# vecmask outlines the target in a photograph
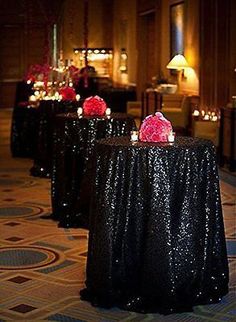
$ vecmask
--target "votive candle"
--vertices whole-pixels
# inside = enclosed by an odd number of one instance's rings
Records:
[[[175,132],[171,131],[168,135],[168,142],[173,143],[175,140]]]
[[[138,131],[134,130],[130,132],[132,133],[131,134],[130,141],[135,142],[139,141],[138,140],[138,135],[139,135]]]
[[[111,114],[111,109],[110,108],[106,108],[106,111],[105,112],[107,116],[110,116]]]
[[[83,111],[82,107],[79,107],[77,110],[78,117],[79,115],[80,117],[83,113]]]

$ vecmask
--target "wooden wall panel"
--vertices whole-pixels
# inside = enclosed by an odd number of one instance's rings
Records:
[[[155,59],[156,55],[155,46],[155,15],[156,14],[152,13],[147,16],[149,16],[147,20],[147,77],[147,81],[151,82],[152,78],[152,77],[156,75],[156,64]]]
[[[29,65],[37,63],[42,64],[45,62],[45,55],[47,51],[46,48],[46,44],[45,40],[46,34],[45,27],[43,26],[36,26],[38,27],[33,27],[28,35],[27,40],[27,61],[26,65],[29,66]]]
[[[0,59],[1,63],[0,68],[0,107],[13,107],[14,102],[15,98],[15,91],[16,83],[21,79],[23,71],[23,59],[24,54],[23,49],[23,33],[22,29],[20,25],[11,25],[10,24],[1,26],[0,31]]]
[[[22,71],[23,55],[22,30],[19,25],[5,25],[0,28],[0,59],[1,63],[0,72],[0,77],[1,81],[12,80],[16,81],[21,78]]]
[[[231,97],[236,95],[236,2],[235,0],[231,0],[230,3],[230,51],[230,67],[229,71],[230,79],[230,87],[229,96],[231,100]]]
[[[150,10],[154,9],[157,5],[159,1],[155,0],[138,0],[137,3],[137,5],[138,13],[142,13],[146,11],[148,12]]]
[[[41,64],[47,61],[46,53],[49,53],[46,46],[46,38],[49,37],[48,41],[50,47],[52,25],[60,15],[63,0],[42,0],[38,1],[26,0],[22,0],[18,1],[14,0],[0,0],[0,87],[0,108],[13,107],[15,96],[14,98],[15,89],[17,81],[21,81],[31,64]]]
[[[224,0],[224,2],[217,0],[201,0],[200,21],[200,87],[201,107],[206,108],[219,108],[227,104],[229,100],[229,89],[230,85],[229,72],[229,56],[230,50],[229,37],[230,33],[229,16],[230,0]]]
[[[1,63],[0,68],[0,108],[11,108],[14,104],[14,96],[16,84],[17,82],[22,80],[28,68],[32,64],[43,63],[45,56],[45,26],[34,26],[28,33],[22,24],[6,24],[1,26],[0,31],[0,59]]]
[[[13,82],[0,82],[0,101],[1,105],[0,108],[12,108],[14,104],[15,99],[16,87],[16,82],[12,81]]]

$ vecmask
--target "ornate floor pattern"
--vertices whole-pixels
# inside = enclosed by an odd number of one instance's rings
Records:
[[[11,158],[9,147],[9,137],[11,118],[11,110],[0,111],[0,321],[64,321],[69,322],[80,321],[101,322],[124,321],[206,321],[236,321],[236,217],[235,186],[236,178],[224,180],[225,173],[221,172],[221,190],[230,272],[230,293],[218,304],[195,307],[193,312],[164,316],[157,314],[141,314],[119,310],[115,308],[108,310],[92,307],[89,303],[81,301],[79,295],[80,289],[84,287],[87,249],[87,231],[82,229],[68,229],[58,228],[56,222],[41,218],[50,213],[50,183],[49,179],[36,178],[29,175],[29,170],[32,165],[32,159]]]

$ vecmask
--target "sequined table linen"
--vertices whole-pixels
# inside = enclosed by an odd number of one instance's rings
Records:
[[[56,116],[55,129],[53,139],[53,161],[51,186],[52,206],[53,211],[52,215],[53,219],[59,220],[59,227],[83,227],[88,228],[88,217],[90,192],[93,164],[93,154],[95,145],[97,140],[110,137],[128,135],[135,126],[134,118],[124,113],[112,113],[110,117],[103,116],[99,117],[93,116],[84,116],[78,117],[76,113],[70,113],[66,114],[61,114]]]
[[[13,157],[19,157],[34,158],[37,148],[38,123],[38,113],[37,108],[30,106],[16,106],[13,111],[12,117],[11,132],[10,143],[11,141],[11,152]]]
[[[228,292],[228,269],[218,175],[214,147],[210,141],[185,137],[177,137],[175,144],[163,143],[131,143],[128,138],[114,138],[102,140],[97,144],[95,174],[91,204],[89,241],[86,288],[80,292],[82,299],[91,301],[93,305],[105,307],[117,306],[131,311],[146,312],[159,312],[165,314],[191,310],[194,305],[217,302]]]
[[[36,147],[36,151],[34,157],[34,162],[32,167],[30,170],[31,175],[38,177],[50,177],[52,168],[52,140],[54,125],[54,120],[56,115],[60,113],[72,111],[76,110],[78,106],[78,102],[66,101],[46,100],[40,102],[38,109],[38,129]]]
[[[33,94],[32,85],[22,81],[17,83],[16,90],[15,101],[12,115],[11,134],[10,141],[11,153],[13,157],[24,157],[33,158],[35,151],[35,145],[37,134],[37,125],[38,127],[37,118],[37,111],[34,107],[28,106],[28,102],[29,96]]]

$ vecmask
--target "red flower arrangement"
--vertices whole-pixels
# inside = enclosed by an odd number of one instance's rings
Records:
[[[69,101],[77,100],[76,99],[76,93],[74,88],[70,87],[66,86],[68,87],[64,87],[59,90],[59,94],[62,96],[62,100]]]
[[[83,107],[84,115],[104,115],[106,110],[107,106],[104,100],[100,97],[96,95],[97,96],[93,96],[86,98],[83,104]]]
[[[40,64],[35,64],[30,66],[28,71],[24,79],[27,81],[28,80],[30,80],[32,82],[38,81],[42,81],[46,82],[48,80],[48,76],[51,69],[51,67],[47,64],[42,65]]]
[[[21,107],[26,107],[30,104],[29,103],[28,101],[22,101],[18,103],[18,106]]]
[[[163,114],[159,112],[156,112],[155,115],[150,115],[145,118],[142,123],[140,130],[140,141],[149,142],[167,142],[168,140],[168,134],[172,131],[172,127],[171,122],[164,118]]]
[[[80,71],[76,66],[72,65],[70,65],[68,69],[69,73],[69,77],[71,78],[74,85],[77,85],[79,80],[80,75]]]

